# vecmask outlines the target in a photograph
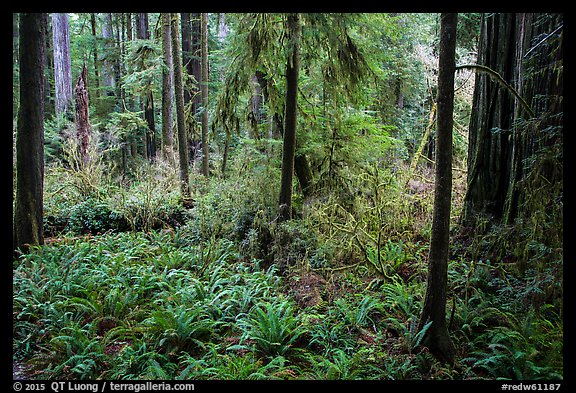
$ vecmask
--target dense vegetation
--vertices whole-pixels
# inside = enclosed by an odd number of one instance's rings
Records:
[[[151,156],[145,154],[148,128],[144,111],[127,104],[130,96],[143,101],[147,88],[156,103],[162,102],[162,45],[159,26],[148,40],[121,41],[119,47],[98,39],[86,27],[91,14],[69,14],[73,81],[94,51],[106,54],[105,60],[122,59],[121,95],[91,83],[99,76],[89,69],[91,142],[87,162],[80,156],[74,120],[47,111],[44,127],[44,243],[19,251],[13,259],[13,361],[31,379],[466,379],[563,379],[563,264],[562,223],[543,213],[538,227],[521,220],[505,225],[480,216],[474,229],[461,221],[467,189],[468,127],[473,100],[474,73],[466,69],[455,74],[453,184],[447,296],[448,328],[457,352],[455,363],[440,362],[421,342],[430,325],[417,329],[426,289],[434,193],[434,127],[439,18],[434,14],[303,16],[295,155],[308,161],[313,182],[307,189],[295,175],[291,219],[279,220],[278,205],[282,167],[282,139],[273,115],[283,113],[285,44],[279,15],[210,14],[208,39],[210,70],[208,105],[195,115],[189,102],[186,113],[191,140],[201,140],[202,111],[210,118],[209,177],[202,171],[202,153],[190,154],[190,195],[183,195],[178,160],[161,152],[161,128],[157,126],[158,154]],[[460,14],[456,64],[472,64],[480,30],[480,14]],[[14,109],[18,109],[18,63],[14,64]],[[561,200],[561,189],[550,191],[547,202]],[[150,14],[150,27],[160,25],[160,14]],[[159,105],[155,111],[157,125],[165,121]],[[546,238],[538,228],[558,228]],[[268,82],[257,86],[257,72]],[[552,161],[550,150],[540,152]],[[357,62],[345,63],[349,55]]]

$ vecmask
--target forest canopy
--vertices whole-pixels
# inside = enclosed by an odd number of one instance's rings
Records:
[[[13,234],[13,379],[168,380],[361,380],[563,380],[563,14],[545,13],[13,13]]]

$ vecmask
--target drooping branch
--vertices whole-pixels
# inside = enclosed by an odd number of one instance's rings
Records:
[[[533,111],[527,103],[513,87],[505,81],[503,77],[497,72],[486,66],[477,64],[466,64],[464,65],[456,66],[455,70],[470,69],[474,71],[482,72],[488,74],[491,78],[497,82],[502,86],[510,93],[517,98],[522,106],[531,117],[534,117],[535,115]]]

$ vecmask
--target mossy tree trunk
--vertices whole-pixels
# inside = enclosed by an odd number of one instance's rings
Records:
[[[296,13],[288,14],[287,20],[289,53],[287,61],[286,72],[286,86],[285,107],[282,163],[280,193],[279,200],[279,221],[290,220],[292,213],[292,186],[294,171],[294,159],[296,143],[297,108],[298,81],[300,61],[300,38],[301,34],[300,15]]]
[[[438,85],[437,113],[436,157],[434,207],[429,257],[429,264],[426,295],[419,325],[420,330],[424,329],[427,324],[431,323],[424,334],[423,342],[440,360],[451,362],[455,359],[455,348],[449,334],[446,322],[446,299],[449,241],[451,201],[452,189],[452,139],[454,96],[455,53],[456,39],[457,14],[442,14],[440,24],[440,39]]]
[[[171,33],[172,55],[174,70],[174,84],[177,122],[177,133],[180,171],[181,192],[184,200],[190,197],[188,156],[187,137],[186,122],[184,110],[184,99],[182,75],[182,64],[180,54],[181,49],[180,44],[178,24],[178,14],[172,13],[170,22],[171,26]]]
[[[44,77],[47,24],[47,15],[39,13],[22,13],[20,17],[19,25],[20,101],[17,123],[16,148],[16,195],[13,227],[13,244],[14,250],[19,249],[25,251],[28,245],[38,245],[44,243],[43,230],[43,188],[44,166]]]
[[[172,117],[172,85],[173,63],[171,49],[170,18],[170,13],[161,13],[162,33],[162,48],[164,61],[162,71],[162,151],[165,159],[172,163],[174,161],[173,144],[173,135],[172,128],[173,124]]]
[[[205,177],[209,177],[209,159],[208,112],[208,87],[209,75],[208,52],[208,13],[201,13],[201,55],[202,59],[201,66],[202,74],[201,85],[202,111],[201,131],[202,145],[202,173]]]

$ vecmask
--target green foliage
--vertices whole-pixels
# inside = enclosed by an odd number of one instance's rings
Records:
[[[299,83],[297,152],[309,158],[314,180],[314,192],[305,199],[295,178],[294,219],[278,224],[276,220],[280,169],[280,139],[271,138],[273,114],[283,115],[285,49],[284,14],[225,14],[231,33],[223,43],[211,37],[210,113],[212,118],[211,166],[219,168],[223,141],[230,136],[226,177],[191,175],[193,207],[182,206],[177,166],[160,157],[150,162],[133,156],[131,146],[141,147],[146,124],[141,113],[131,108],[130,98],[148,93],[159,96],[162,60],[159,41],[143,40],[126,43],[123,60],[127,69],[120,82],[128,100],[121,102],[111,95],[91,103],[92,136],[89,165],[81,165],[72,123],[46,120],[45,243],[13,260],[13,360],[26,362],[41,379],[350,379],[563,379],[562,235],[561,194],[546,185],[547,174],[561,174],[558,149],[543,149],[535,159],[526,163],[527,183],[535,192],[522,202],[525,226],[500,228],[470,244],[454,239],[448,273],[449,328],[460,357],[454,365],[441,364],[420,344],[431,323],[417,329],[426,284],[425,276],[432,207],[432,172],[422,165],[408,172],[406,163],[426,129],[434,82],[437,14],[303,14],[302,66]],[[460,167],[468,147],[465,131],[471,103],[470,86],[459,73],[455,107],[455,164]],[[88,15],[76,13],[70,24],[78,36],[72,47],[75,65],[95,48],[108,60],[119,59],[120,51],[81,29]],[[256,71],[265,73],[267,97],[256,139],[248,132],[253,90],[250,83]],[[464,59],[475,35],[477,14],[466,14],[459,35],[463,46],[458,55]],[[549,139],[562,137],[558,126],[543,129]],[[521,257],[526,266],[516,269],[502,260]],[[313,294],[315,301],[306,306],[301,298]],[[537,204],[551,207],[528,215]]]
[[[304,333],[299,322],[297,315],[294,315],[294,310],[292,305],[286,301],[279,301],[281,302],[254,306],[250,311],[247,316],[240,321],[240,326],[243,331],[242,342],[250,341],[254,342],[255,349],[264,355],[273,358],[279,355],[285,356],[291,354],[296,350],[292,346],[300,336]],[[238,348],[244,347],[245,343]]]

